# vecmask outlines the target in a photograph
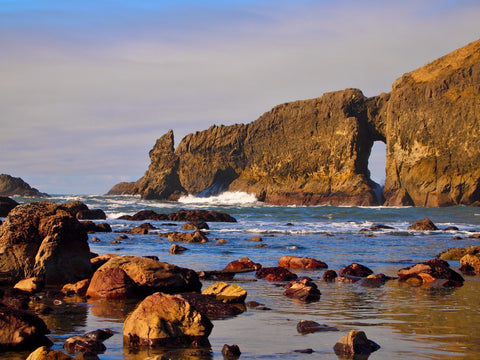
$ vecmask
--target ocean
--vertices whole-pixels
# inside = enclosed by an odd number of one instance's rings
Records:
[[[285,255],[312,257],[327,263],[329,269],[337,270],[354,262],[367,266],[377,273],[395,276],[401,268],[431,259],[447,248],[478,245],[478,239],[468,238],[474,232],[480,232],[480,208],[463,206],[440,208],[402,207],[269,206],[244,193],[225,193],[219,196],[207,198],[185,197],[176,202],[149,201],[130,196],[53,196],[47,200],[62,203],[77,200],[84,202],[90,209],[101,208],[114,232],[90,234],[90,241],[95,235],[101,242],[89,242],[91,251],[98,254],[114,253],[121,255],[155,255],[162,261],[196,270],[221,270],[230,262],[246,256],[265,267],[276,266],[279,258]],[[355,284],[322,282],[323,270],[298,272],[313,279],[321,291],[320,301],[306,304],[284,297],[282,286],[255,278],[254,273],[237,274],[229,283],[240,284],[248,293],[247,300],[261,303],[270,310],[250,308],[236,317],[213,321],[214,328],[209,338],[212,347],[201,353],[193,349],[146,349],[135,352],[123,347],[122,328],[125,317],[135,304],[130,301],[98,301],[67,298],[62,305],[52,305],[56,311],[46,320],[55,349],[61,349],[66,338],[101,328],[111,328],[116,334],[105,342],[107,350],[98,357],[103,360],[143,360],[149,356],[162,355],[172,359],[224,359],[221,350],[224,344],[238,344],[242,353],[240,359],[338,359],[333,350],[334,344],[351,330],[360,330],[382,347],[370,355],[369,359],[480,359],[480,277],[465,276],[464,286],[459,288],[438,289],[408,286],[393,280],[378,288],[368,288]],[[208,242],[200,244],[181,244],[189,250],[176,256],[168,253],[172,243],[157,234],[179,230],[183,223],[167,221],[148,221],[158,229],[146,235],[130,235],[119,243],[111,243],[122,232],[138,226],[141,222],[118,220],[119,216],[149,210],[167,214],[181,209],[204,209],[225,212],[237,219],[236,223],[209,223]],[[337,328],[339,331],[321,332],[303,335],[297,332],[296,325],[301,320],[311,320]],[[441,230],[454,225],[459,230],[437,231],[411,231],[407,229],[414,221],[429,217]],[[0,354],[1,359],[25,359],[25,354]],[[362,231],[379,224],[394,228],[378,231]],[[41,200],[16,197],[16,201],[22,203]],[[459,261],[450,261],[451,267],[458,271]],[[247,241],[254,236],[261,236],[262,242]],[[204,280],[203,289],[217,281]],[[295,352],[304,349],[313,349],[311,354]],[[217,244],[216,239],[224,239],[226,244]]]

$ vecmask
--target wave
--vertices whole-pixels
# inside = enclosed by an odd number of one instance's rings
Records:
[[[215,196],[203,197],[199,197],[191,195],[179,197],[178,202],[181,203],[186,204],[203,205],[250,205],[259,203],[254,194],[250,194],[245,192],[234,191],[234,192],[227,191]]]

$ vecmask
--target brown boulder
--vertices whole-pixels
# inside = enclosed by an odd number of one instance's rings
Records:
[[[220,319],[224,319],[228,317],[232,317],[237,315],[243,312],[242,307],[237,304],[230,304],[217,299],[213,296],[195,293],[183,293],[178,296],[180,296],[191,304],[196,310],[205,315],[211,320]]]
[[[466,254],[460,260],[460,264],[463,266],[467,265],[471,267],[475,273],[480,274],[480,258],[478,255]]]
[[[197,209],[198,210],[180,210],[175,213],[169,214],[169,221],[180,221],[197,222],[201,221],[206,222],[236,222],[236,219],[228,214],[216,211],[213,211]]]
[[[297,275],[282,267],[269,267],[267,268],[262,268],[256,271],[256,277],[263,278],[268,281],[290,281],[295,280],[299,277]]]
[[[424,219],[418,220],[408,227],[408,230],[415,230],[428,231],[432,231],[439,230],[437,226],[436,226],[430,219],[426,218]]]
[[[322,279],[326,282],[334,282],[337,277],[338,277],[337,273],[333,270],[328,270],[323,274]]]
[[[208,345],[208,337],[210,334],[213,326],[208,318],[200,313],[187,301],[179,296],[169,295],[158,292],[145,298],[128,316],[125,320],[123,328],[124,343],[131,347],[140,347],[144,346],[151,347],[166,345],[171,346],[188,344],[195,345]]]
[[[208,239],[203,232],[200,231],[196,231],[192,233],[174,232],[168,234],[168,240],[171,242],[176,242],[197,243],[204,243],[208,242]]]
[[[80,220],[104,220],[107,218],[105,213],[103,210],[99,209],[89,209],[85,210],[81,210],[76,213],[76,218]]]
[[[349,265],[342,268],[339,272],[339,276],[342,277],[359,277],[361,278],[366,277],[374,273],[373,272],[373,271],[367,267],[363,265],[357,263],[353,263]]]
[[[230,262],[224,269],[226,271],[254,271],[259,270],[262,266],[261,264],[252,262],[248,257],[244,257],[240,259],[235,261]]]
[[[306,302],[310,302],[319,301],[321,293],[318,289],[317,285],[313,281],[313,280],[307,277],[302,278],[291,282],[285,286],[286,289],[284,293],[285,296]]]
[[[90,283],[90,279],[85,279],[73,284],[66,284],[62,287],[61,292],[62,294],[67,295],[74,295],[85,296]]]
[[[349,358],[357,358],[354,356],[364,355],[368,355],[380,348],[380,346],[371,340],[367,339],[366,334],[362,331],[352,331],[344,336],[335,344],[334,349],[335,353],[339,356],[345,356]]]
[[[62,207],[50,202],[40,202],[21,205],[14,208],[9,214],[0,228],[0,272],[5,283],[14,283],[22,279],[30,277],[43,277],[46,285],[53,285],[57,286],[91,277],[90,250],[88,244],[88,237],[78,220],[65,211]]]
[[[42,291],[44,288],[44,284],[45,286],[43,279],[38,277],[34,277],[30,278],[21,280],[14,285],[14,288],[19,289],[28,293],[31,294]]]
[[[136,285],[138,289],[139,294],[151,294],[158,291],[171,294],[185,292],[199,292],[202,286],[198,276],[195,271],[166,263],[143,257],[135,256],[118,256],[112,258],[103,265],[96,272],[110,268],[121,268]]]
[[[10,211],[18,205],[20,205],[16,201],[8,197],[6,197],[0,196],[0,217],[6,217]]]
[[[292,256],[284,256],[279,259],[278,264],[279,267],[283,267],[291,269],[304,269],[311,270],[328,268],[327,264],[318,260],[312,258]]]
[[[225,344],[224,345],[222,349],[222,354],[224,357],[224,359],[236,359],[240,357],[241,353],[239,346],[236,344],[231,345]]]
[[[305,320],[301,320],[297,325],[297,332],[302,333],[312,333],[316,332],[335,331],[339,331],[337,328],[328,326],[329,325],[320,324],[314,321]]]
[[[211,285],[205,289],[202,293],[204,295],[209,295],[213,296],[218,300],[227,303],[243,303],[247,296],[247,292],[240,286],[236,284],[230,285],[224,282],[218,282]]]
[[[121,220],[138,221],[150,220],[155,221],[161,221],[168,220],[168,215],[164,214],[160,214],[152,210],[143,210],[133,215],[124,215],[117,218]]]
[[[174,244],[170,247],[169,252],[172,254],[178,254],[182,253],[188,249],[184,247],[177,244]]]
[[[69,353],[91,353],[95,354],[102,353],[106,350],[106,346],[100,341],[93,339],[81,336],[75,336],[68,338],[65,342],[63,346],[65,350]]]
[[[120,268],[107,268],[103,269],[100,269],[95,272],[86,291],[86,296],[93,298],[122,299],[131,298],[135,296],[136,285],[128,275]]]
[[[49,331],[45,323],[37,316],[23,310],[12,308],[0,303],[0,351],[11,350],[31,350],[43,345],[51,347],[52,343],[46,336],[49,332]]]
[[[188,222],[183,225],[182,225],[181,229],[184,230],[208,230],[209,228],[208,224],[206,222],[202,221],[194,221],[192,222]]]
[[[445,260],[433,259],[426,262],[417,264],[413,266],[408,267],[398,270],[399,281],[409,282],[415,284],[430,284],[437,285],[440,283],[436,280],[446,280],[440,282],[442,287],[453,287],[462,286],[464,281],[463,277],[458,273],[451,269],[449,265]]]
[[[34,351],[28,356],[26,360],[75,360],[72,357],[60,351],[56,350],[52,350],[50,349],[46,346],[41,346]]]

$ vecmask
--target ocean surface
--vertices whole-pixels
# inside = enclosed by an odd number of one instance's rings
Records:
[[[100,208],[107,213],[107,221],[115,232],[90,234],[90,241],[94,235],[101,242],[89,242],[91,251],[100,254],[154,255],[163,261],[198,271],[223,269],[228,263],[246,256],[265,267],[276,266],[279,258],[285,255],[312,257],[327,263],[330,269],[337,270],[354,262],[370,267],[374,272],[394,276],[399,269],[434,258],[440,252],[448,248],[478,245],[478,239],[468,238],[474,232],[480,232],[480,207],[423,208],[419,207],[341,207],[327,206],[309,207],[264,205],[245,193],[226,193],[217,197],[205,198],[188,197],[176,202],[149,201],[127,196],[54,196],[47,200],[62,203],[79,200],[87,204],[90,209]],[[244,313],[232,318],[213,321],[214,328],[209,338],[211,345],[203,354],[191,349],[152,349],[133,352],[123,347],[122,328],[125,317],[135,304],[130,301],[84,301],[78,298],[67,298],[63,305],[50,305],[56,309],[46,320],[55,349],[61,349],[66,338],[101,328],[111,328],[116,334],[105,342],[107,350],[98,358],[108,360],[140,360],[160,354],[172,359],[223,359],[221,351],[224,344],[238,344],[242,352],[240,359],[338,359],[333,350],[334,344],[351,330],[364,330],[368,338],[382,346],[368,359],[480,359],[480,276],[465,276],[465,286],[452,289],[433,289],[426,287],[412,287],[391,281],[378,288],[366,288],[357,284],[327,283],[322,281],[323,271],[305,271],[298,274],[312,277],[322,293],[320,301],[307,304],[284,297],[282,286],[255,278],[253,273],[239,274],[229,283],[237,283],[248,291],[247,301],[257,301],[272,310],[247,309]],[[209,223],[208,244],[181,244],[189,249],[180,255],[169,254],[171,243],[165,238],[160,238],[157,233],[180,231],[182,224],[169,221],[148,221],[158,229],[147,235],[130,235],[119,243],[111,243],[121,232],[138,226],[141,222],[118,220],[119,216],[145,210],[168,213],[182,209],[204,209],[225,212],[237,219],[236,223]],[[311,320],[334,327],[340,330],[302,335],[297,332],[296,325],[301,320]],[[455,225],[459,231],[407,231],[412,222],[429,217],[441,229]],[[360,231],[377,224],[392,226],[394,230]],[[2,359],[25,359],[27,354],[8,353],[0,355]],[[20,203],[40,200],[32,198],[15,198]],[[294,350],[313,349],[311,354],[298,353]],[[458,271],[459,261],[451,261],[450,265]],[[260,235],[262,243],[247,240]],[[217,281],[204,280],[203,288]],[[226,244],[218,245],[216,239],[225,239]]]

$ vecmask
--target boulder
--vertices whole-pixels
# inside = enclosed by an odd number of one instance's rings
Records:
[[[148,234],[149,230],[145,227],[143,226],[139,226],[137,227],[132,229],[127,232],[130,234],[144,235]]]
[[[213,296],[218,300],[227,303],[243,303],[247,296],[247,292],[240,286],[236,284],[230,285],[224,282],[218,282],[212,285],[211,285],[205,289],[202,293],[204,295],[209,295]]]
[[[241,258],[241,259],[230,262],[224,269],[226,271],[254,271],[259,270],[262,266],[261,264],[257,263],[255,263],[247,257],[246,257]]]
[[[223,355],[225,359],[237,359],[239,356],[240,358],[241,352],[239,346],[235,344],[231,345],[225,344],[224,345],[222,349],[222,355]]]
[[[253,237],[252,237],[248,239],[246,240],[248,241],[257,242],[261,242],[264,240],[259,236],[255,236]]]
[[[236,222],[236,219],[229,215],[229,214],[216,211],[213,211],[197,209],[198,210],[180,210],[174,213],[169,214],[169,221],[179,221],[198,222],[202,221],[205,222]]]
[[[44,288],[44,282],[43,278],[35,277],[30,278],[21,280],[14,285],[14,289],[19,289],[28,293],[31,294],[42,291]]]
[[[84,338],[86,338],[102,342],[106,340],[114,335],[114,332],[110,329],[106,328],[104,329],[99,329],[91,331],[83,335]]]
[[[203,232],[199,231],[194,231],[193,233],[175,232],[169,233],[168,236],[168,240],[171,242],[175,242],[196,243],[204,243],[208,242],[208,239]]]
[[[19,177],[13,177],[9,175],[5,174],[0,174],[0,196],[12,196],[16,195],[28,197],[48,197],[48,195],[39,191],[32,187]]]
[[[436,256],[438,258],[444,260],[459,260],[464,256],[468,254],[472,255],[476,255],[480,253],[480,246],[467,246],[469,247],[465,247],[453,248],[443,251]]]
[[[117,218],[121,220],[138,221],[150,220],[157,221],[161,221],[168,220],[168,215],[164,214],[160,214],[152,210],[143,210],[133,215],[124,215]]]
[[[71,284],[66,284],[62,287],[61,292],[62,294],[67,295],[74,295],[85,296],[90,283],[90,279],[85,279],[78,282]]]
[[[188,222],[183,225],[182,225],[181,229],[184,230],[208,230],[209,228],[208,224],[206,222],[202,221],[194,221],[192,222]]]
[[[87,234],[77,219],[67,212],[60,206],[50,202],[40,202],[21,205],[14,208],[9,214],[0,228],[0,282],[12,284],[29,277],[42,277],[47,285],[61,286],[66,283],[72,283],[90,277],[92,272],[90,261],[90,253]]]
[[[101,223],[97,224],[92,221],[80,221],[80,223],[84,228],[85,231],[89,233],[102,232],[112,232],[112,230],[109,224],[107,223]]]
[[[123,299],[135,297],[137,286],[129,276],[119,266],[114,268],[101,268],[96,271],[91,279],[86,292],[86,296],[92,298]]]
[[[434,259],[401,269],[398,272],[399,280],[408,283],[424,285],[432,284],[436,286],[440,284],[443,287],[455,287],[462,286],[464,281],[463,277],[458,273],[451,269],[449,265],[445,260]],[[445,280],[440,282],[436,280]]]
[[[368,355],[380,348],[380,346],[371,340],[367,339],[366,334],[362,331],[350,331],[347,335],[343,336],[334,346],[335,353],[339,356],[344,356],[350,358],[355,358],[355,356],[364,355]]]
[[[170,264],[143,257],[131,256],[114,256],[100,267],[97,271],[104,270],[110,268],[119,268],[123,270],[129,278],[133,280],[137,287],[137,294],[151,294],[155,292],[162,292],[171,294],[185,292],[199,292],[202,286],[198,276],[195,271]]]
[[[478,255],[466,254],[460,259],[460,263],[463,267],[467,265],[471,267],[475,273],[480,274],[480,258]]]
[[[236,316],[244,311],[242,307],[237,304],[232,304],[226,303],[217,299],[213,296],[195,293],[183,293],[178,296],[180,296],[187,301],[197,310],[201,313],[205,315],[211,320],[220,319],[224,319],[230,317]]]
[[[312,302],[319,301],[321,293],[317,286],[313,281],[313,280],[307,277],[304,277],[297,280],[291,282],[285,286],[286,290],[285,289],[284,295],[290,298],[293,298],[305,302]]]
[[[209,345],[208,338],[212,330],[213,326],[209,319],[204,315],[199,312],[187,301],[179,296],[165,294],[158,292],[149,296],[139,303],[133,312],[130,313],[125,320],[123,328],[124,343],[131,347],[152,347],[164,345],[172,346],[191,345]]]
[[[105,220],[107,217],[105,213],[102,209],[88,209],[86,210],[81,210],[76,213],[76,218],[80,220]]]
[[[312,333],[316,332],[335,331],[339,331],[337,328],[328,326],[324,324],[320,324],[314,321],[305,320],[301,320],[297,325],[297,332],[302,333]]]
[[[88,211],[89,209],[87,205],[80,201],[76,200],[77,201],[73,201],[66,203],[60,205],[62,209],[66,211],[76,218],[77,213],[81,211]]]
[[[328,268],[328,265],[325,263],[315,259],[306,257],[288,256],[284,256],[279,259],[278,264],[279,267],[284,267],[290,269],[301,269],[310,270],[323,269]]]
[[[408,227],[408,230],[415,230],[428,231],[432,231],[439,230],[437,226],[436,226],[430,219],[426,218],[424,219],[418,220]]]
[[[379,274],[373,275],[373,274],[366,277],[367,278],[362,278],[359,282],[360,285],[366,287],[375,288],[379,287],[383,285],[387,282],[387,281],[395,279],[392,277],[390,277],[383,274]]]
[[[170,247],[169,252],[172,254],[178,254],[182,253],[188,249],[184,247],[177,244],[174,244]]]
[[[297,275],[282,267],[269,267],[267,268],[262,268],[256,271],[256,277],[263,278],[268,281],[290,281],[295,280],[299,277]]]
[[[0,351],[11,350],[19,351],[20,350],[31,350],[41,346],[51,346],[52,342],[45,335],[49,333],[49,331],[44,321],[37,316],[24,310],[12,308],[0,302]]]
[[[363,265],[357,263],[353,263],[349,265],[342,268],[339,272],[339,276],[342,277],[357,277],[361,278],[366,277],[374,273],[373,272],[373,271],[367,267]]]
[[[81,336],[75,336],[68,338],[65,342],[63,346],[65,350],[69,353],[91,353],[95,354],[102,353],[106,350],[106,346],[102,342],[98,340]]]
[[[333,270],[328,270],[323,274],[322,279],[326,282],[334,282],[337,277],[338,277],[337,273]]]
[[[0,217],[6,217],[10,211],[18,205],[20,205],[16,201],[8,197],[0,196]]]
[[[74,360],[74,358],[60,351],[56,350],[49,349],[47,346],[41,346],[34,351],[28,356],[26,360]]]

